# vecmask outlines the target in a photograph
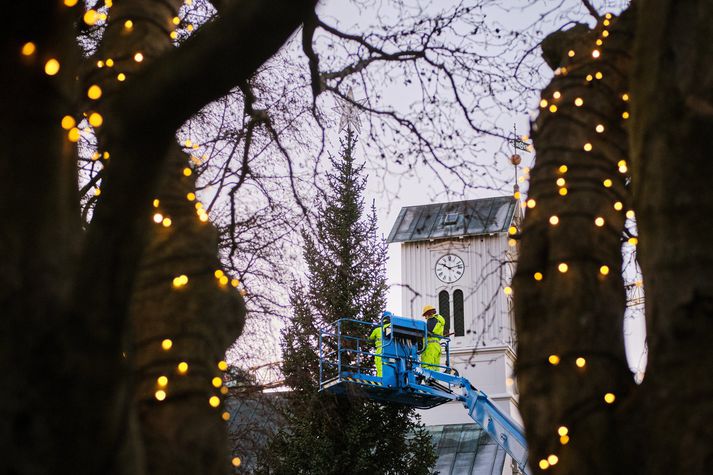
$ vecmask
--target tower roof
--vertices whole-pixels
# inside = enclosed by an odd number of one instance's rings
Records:
[[[388,237],[387,242],[408,242],[450,238],[507,232],[515,213],[517,202],[512,196],[497,197],[405,207],[400,212]]]

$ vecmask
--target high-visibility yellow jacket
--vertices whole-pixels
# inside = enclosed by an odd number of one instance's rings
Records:
[[[382,326],[378,326],[373,329],[369,337],[369,339],[374,341],[375,347],[375,355],[381,355],[383,343],[383,339],[382,330],[390,326],[390,323],[386,323],[382,328]],[[380,356],[375,356],[375,363],[377,376],[382,377],[382,362]]]
[[[428,343],[435,342],[440,342],[441,338],[434,337],[430,336],[431,334],[441,336],[442,338],[445,326],[445,321],[444,317],[439,314],[435,314],[429,318],[427,321],[432,318],[436,318],[436,323],[434,328],[429,332]]]

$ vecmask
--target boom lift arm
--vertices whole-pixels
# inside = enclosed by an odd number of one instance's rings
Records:
[[[442,338],[446,348],[446,364],[437,368],[421,366],[419,354],[423,352],[427,343],[428,332],[425,321],[395,316],[385,311],[381,323],[383,339],[381,349],[382,375],[377,377],[371,363],[372,353],[365,347],[369,344],[366,337],[377,324],[343,318],[320,333],[320,391],[326,391],[336,394],[346,394],[427,409],[452,401],[458,401],[463,404],[471,418],[499,445],[509,454],[524,474],[531,475],[527,462],[528,454],[523,430],[496,407],[486,394],[476,388],[465,378],[461,376],[451,367],[448,346],[449,338]]]

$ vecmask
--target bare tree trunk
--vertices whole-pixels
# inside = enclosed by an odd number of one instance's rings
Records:
[[[627,161],[627,136],[622,115],[628,105],[621,97],[628,92],[628,73],[635,12],[631,9],[618,18],[604,20],[592,31],[580,27],[550,36],[542,46],[549,64],[559,73],[542,93],[541,113],[533,127],[533,139],[538,154],[529,193],[534,205],[526,214],[521,232],[521,250],[514,282],[515,312],[519,338],[517,369],[521,412],[525,422],[530,451],[530,464],[535,470],[557,464],[557,473],[598,474],[633,473],[618,455],[622,441],[614,409],[632,389],[633,379],[626,362],[622,330],[626,298],[621,275],[621,243],[626,211],[631,205],[621,161]],[[614,395],[614,405],[604,401],[607,393]]]
[[[648,454],[641,473],[654,474],[672,473],[701,474],[711,471],[713,439],[713,379],[710,374],[713,363],[713,257],[709,237],[713,230],[713,190],[709,176],[713,130],[713,4],[705,0],[650,0],[643,3],[647,13],[639,17],[632,86],[632,154],[634,177],[634,197],[641,243],[639,256],[645,280],[649,353],[646,378],[633,405],[641,407],[637,427],[643,440],[638,450]]]

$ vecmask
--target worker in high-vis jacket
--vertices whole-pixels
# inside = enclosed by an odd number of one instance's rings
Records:
[[[427,345],[421,356],[422,367],[428,369],[435,371],[439,371],[438,365],[440,365],[441,355],[442,350],[440,342],[445,328],[445,318],[437,313],[435,308],[431,305],[424,305],[422,312],[423,317],[426,318],[428,331]]]
[[[375,348],[375,357],[376,375],[381,378],[382,375],[382,358],[378,355],[382,355],[383,339],[383,331],[390,326],[390,322],[387,321],[383,326],[379,325],[374,328],[368,338],[374,342]]]

